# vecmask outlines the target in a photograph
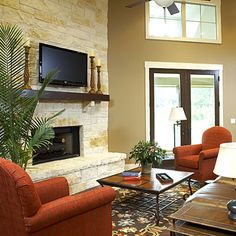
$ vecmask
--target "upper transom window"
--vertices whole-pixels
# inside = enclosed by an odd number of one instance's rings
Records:
[[[146,4],[146,37],[149,39],[174,40],[185,41],[203,42],[210,43],[221,43],[221,37],[220,0],[213,0],[209,2],[189,0],[185,2],[176,1],[175,3],[179,10],[179,13],[172,15],[166,10],[155,3],[155,1],[151,1]]]

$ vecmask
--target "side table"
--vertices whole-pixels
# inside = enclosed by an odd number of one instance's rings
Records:
[[[211,235],[218,236],[229,236],[236,235],[236,222],[231,221],[228,217],[228,212],[225,206],[221,205],[216,206],[212,204],[212,205],[201,203],[201,204],[193,202],[189,202],[179,210],[171,215],[171,217],[173,220],[173,225],[169,229],[172,235],[176,235],[177,232],[183,235],[196,236],[207,236]]]

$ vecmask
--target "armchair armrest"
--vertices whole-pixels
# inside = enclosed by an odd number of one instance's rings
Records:
[[[199,154],[202,149],[202,144],[195,144],[193,145],[188,145],[180,146],[173,148],[173,153],[175,154],[175,158],[177,158],[183,156],[195,155]]]
[[[199,155],[200,160],[215,158],[217,158],[218,152],[219,152],[219,148],[212,148],[214,149],[202,150]]]
[[[34,183],[34,184],[36,191],[38,194],[42,204],[44,204],[62,197],[68,196],[69,194],[69,187],[66,178],[62,177],[58,177],[50,179]]]
[[[107,208],[111,215],[111,203],[114,199],[116,195],[115,190],[110,187],[101,187],[92,190],[61,198],[51,202],[44,204],[35,215],[31,217],[25,218],[25,223],[27,232],[34,232],[44,228],[50,225],[55,224],[62,221],[75,216],[80,215],[86,212],[93,211],[91,210],[110,204]]]

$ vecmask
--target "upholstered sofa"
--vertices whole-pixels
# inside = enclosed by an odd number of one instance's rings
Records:
[[[9,161],[0,158],[0,236],[101,236],[112,236],[112,230],[111,203],[115,197],[115,191],[109,187],[102,187],[90,190],[69,196],[69,191],[68,184],[65,178],[59,177],[39,182],[34,184],[28,174],[21,168],[17,165]]]

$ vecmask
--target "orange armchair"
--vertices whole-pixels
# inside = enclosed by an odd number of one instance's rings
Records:
[[[175,158],[175,170],[194,172],[193,179],[198,180],[202,185],[206,179],[207,180],[215,179],[216,175],[213,172],[220,145],[221,143],[232,142],[232,135],[225,127],[216,126],[208,129],[203,133],[202,140],[202,144],[188,145],[176,147],[173,150]]]
[[[112,230],[111,203],[115,197],[115,191],[109,187],[102,187],[69,196],[69,190],[67,180],[63,177],[59,177],[39,182],[34,184],[28,174],[19,166],[7,160],[0,158],[0,235],[9,236],[98,236],[111,236]]]

